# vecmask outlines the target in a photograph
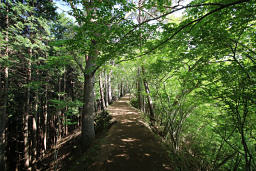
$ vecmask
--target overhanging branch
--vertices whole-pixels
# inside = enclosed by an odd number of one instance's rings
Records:
[[[213,10],[199,18],[188,23],[182,26],[168,38],[162,42],[160,43],[156,46],[143,54],[137,57],[140,57],[148,54],[159,48],[161,46],[168,42],[172,39],[180,32],[189,26],[195,23],[197,24],[201,21],[208,16],[225,8],[235,5],[246,2],[251,1],[249,0],[241,0],[239,1],[238,1],[231,3],[223,5],[222,5],[218,8],[214,10]]]

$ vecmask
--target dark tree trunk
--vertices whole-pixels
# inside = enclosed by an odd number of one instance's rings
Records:
[[[141,72],[140,73],[140,68],[138,68],[137,75],[137,96],[138,100],[137,98],[138,102],[138,108],[141,110],[143,110],[143,102],[142,89],[140,76]]]
[[[123,81],[121,81],[120,86],[120,97],[124,96],[123,95]]]
[[[8,67],[3,67],[3,72],[4,77],[3,81],[3,85],[1,85],[2,84],[2,80],[0,79],[0,100],[1,101],[0,104],[0,170],[4,170],[6,169],[5,156],[5,132],[4,134],[6,127],[8,118],[7,117],[7,111],[6,113],[8,98],[8,90],[9,84],[8,86],[9,76],[9,71]],[[6,32],[5,38],[5,42],[7,43],[5,51],[5,55],[8,58],[9,53],[8,44],[9,39],[8,30]],[[8,14],[9,10],[8,7],[8,3],[6,11],[7,13],[5,17],[6,27],[7,30],[8,29],[9,23],[9,18]],[[0,74],[1,76],[1,72]]]
[[[26,100],[24,104],[24,110],[23,123],[24,131],[23,129],[24,137],[24,166],[26,170],[27,168],[27,171],[30,166],[30,161],[29,144],[29,116],[31,111],[30,110],[30,97],[31,91],[29,86],[27,86],[25,93],[26,91],[25,98]],[[27,65],[28,65],[27,72],[26,84],[28,85],[31,81],[31,64],[32,50],[30,47],[28,54],[29,52],[29,59]]]
[[[0,170],[5,170],[6,166],[5,161],[5,131],[7,123],[7,114],[6,110],[8,98],[8,67],[4,68],[4,84],[5,85],[1,86],[1,94],[0,94],[3,98],[3,104],[1,101],[0,103],[2,103],[0,107]]]

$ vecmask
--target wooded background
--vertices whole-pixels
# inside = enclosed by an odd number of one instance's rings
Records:
[[[256,0],[193,0],[189,1],[145,0],[136,0],[132,1],[118,0],[105,1],[99,0],[48,1],[40,0],[2,0],[0,4],[0,49],[1,53],[0,66],[0,170],[30,170],[36,168],[39,161],[65,137],[77,130],[81,130],[81,148],[87,149],[95,138],[94,121],[95,114],[105,110],[107,106],[128,92],[132,94],[131,104],[144,112],[146,119],[154,132],[161,136],[170,147],[172,154],[171,160],[175,161],[181,170],[243,170],[250,171],[256,169],[256,48]],[[56,3],[65,5],[66,13],[56,13]],[[175,15],[177,11],[183,10],[183,15]]]

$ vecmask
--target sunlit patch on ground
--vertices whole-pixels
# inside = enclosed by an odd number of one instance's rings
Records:
[[[112,160],[106,160],[107,163],[112,163]]]
[[[138,114],[135,112],[127,112],[127,114]]]
[[[147,153],[143,154],[148,157],[151,156],[151,155]]]
[[[125,154],[120,154],[114,156],[116,157],[122,157],[126,159],[129,159],[129,155],[124,153]]]
[[[121,141],[126,142],[131,142],[138,141],[138,139],[130,138],[126,138],[128,139],[121,139]]]
[[[120,122],[122,123],[129,123],[134,122],[128,119],[125,119]]]
[[[170,170],[170,166],[168,164],[168,155],[161,145],[159,140],[157,140],[151,131],[145,126],[147,124],[142,121],[138,111],[134,108],[130,107],[128,103],[129,97],[125,97],[116,102],[107,109],[112,116],[116,123],[112,125],[112,126],[107,133],[103,138],[100,146],[100,150],[97,152],[97,156],[92,156],[94,163],[89,167],[88,171],[145,171],[163,171]]]
[[[172,170],[169,165],[166,164],[162,164],[163,167],[167,170]]]

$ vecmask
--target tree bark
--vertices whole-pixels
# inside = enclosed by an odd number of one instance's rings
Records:
[[[138,100],[137,98],[138,102],[138,108],[141,110],[143,110],[143,97],[141,93],[142,93],[142,89],[140,75],[140,68],[138,68],[137,75],[137,96]]]
[[[95,138],[94,121],[94,116],[93,118],[94,110],[94,98],[95,100],[94,93],[95,70],[96,72],[95,63],[98,55],[98,51],[96,46],[96,42],[92,40],[92,43],[89,54],[88,56],[85,56],[86,60],[86,65],[84,75],[84,103],[82,115],[82,132],[81,143],[83,150],[86,150],[90,145],[94,139]]]
[[[111,80],[112,71],[111,69],[108,75],[108,99],[110,105],[112,102],[112,93]]]
[[[30,88],[28,85],[27,90],[26,88],[26,93],[25,97],[26,101],[24,104],[24,113],[23,120],[24,128],[23,133],[24,131],[24,167],[28,170],[30,166],[30,161],[29,144],[29,126],[28,128],[29,122],[30,104]],[[29,85],[30,81],[31,83],[31,60],[30,60],[32,56],[32,50],[33,49],[29,48],[29,56],[30,56],[28,61],[27,76],[26,84]]]
[[[102,81],[101,72],[99,75],[99,86],[100,90],[101,102],[101,106],[103,111],[105,111],[106,106],[105,103],[104,92],[103,87],[102,83],[103,85]]]
[[[43,109],[44,121],[43,125],[44,124],[43,128],[44,126],[43,137],[43,149],[44,153],[43,153],[44,155],[47,149],[47,134],[48,130],[47,128],[48,112],[48,87],[49,86],[45,85],[45,95],[44,99],[45,97],[44,101],[45,99],[43,106],[44,104]]]
[[[4,170],[3,171],[6,169],[5,156],[5,131],[7,123],[7,111],[6,113],[8,98],[8,77],[9,71],[7,66],[5,69],[4,67],[4,79],[3,92],[1,93],[3,97],[3,102],[2,106],[0,106],[0,125],[0,170]]]
[[[121,81],[120,86],[120,99],[123,95],[123,81]]]
[[[150,120],[151,126],[154,126],[155,118],[154,110],[151,95],[150,97],[150,92],[149,87],[147,81],[145,77],[145,70],[143,66],[141,68],[142,70],[143,80],[145,91],[147,98],[149,109]]]
[[[1,98],[2,95],[3,99],[3,103],[0,102],[0,170],[4,170],[3,171],[6,169],[5,156],[5,134],[4,134],[6,127],[8,118],[7,117],[7,112],[8,94],[8,90],[9,84],[8,86],[9,78],[9,69],[8,67],[4,67],[3,69],[4,73],[4,77],[3,81],[4,83],[2,87],[1,84],[1,78],[0,81],[0,89],[1,87],[0,98]],[[9,13],[8,5],[7,3],[6,16],[5,15],[6,28],[5,43],[6,41],[5,57],[6,55],[8,60],[9,51],[8,46],[9,37],[8,32],[9,20],[8,11]],[[2,99],[0,99],[1,101],[2,101]]]
[[[31,164],[34,165],[37,159],[37,141],[38,143],[37,135],[38,123],[37,125],[38,120],[39,110],[38,111],[39,107],[39,92],[38,87],[35,91],[35,95],[34,99],[35,103],[33,107],[34,112],[35,112],[32,116],[32,155]],[[36,79],[38,82],[37,78],[39,78],[39,74],[37,69],[36,72]]]
[[[64,95],[63,96],[63,100],[66,101],[66,96],[67,92],[66,87],[67,87],[66,82],[67,84],[67,77],[66,79],[67,75],[67,72],[65,66],[64,68],[63,83],[63,91]],[[68,120],[67,115],[65,115],[65,113],[67,110],[68,109],[66,105],[63,112],[64,126],[64,134],[65,136],[68,135],[68,129],[67,118]]]
[[[105,106],[108,107],[109,103],[108,99],[109,101],[108,94],[109,94],[108,91],[109,91],[108,86],[109,86],[108,79],[108,75],[106,71],[104,71],[105,78],[104,82],[105,80],[105,90],[104,88],[105,92],[104,90],[105,94],[104,92],[105,97],[104,95],[105,99]]]
[[[63,120],[62,113],[60,108],[59,107],[56,113],[57,113],[57,130],[58,134],[57,138],[56,142],[57,141],[62,138],[64,130],[63,132],[62,128],[63,130]],[[59,92],[58,96],[58,100],[61,101],[61,94],[60,96],[61,88],[61,83],[62,79],[61,76],[58,80],[58,92]]]

